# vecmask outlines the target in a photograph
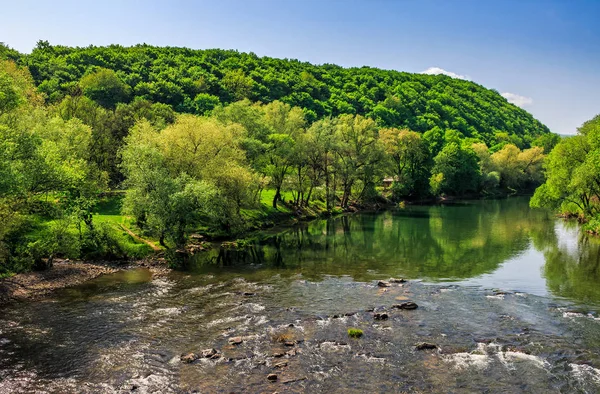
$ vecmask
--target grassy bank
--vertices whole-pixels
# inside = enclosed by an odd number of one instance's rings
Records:
[[[76,223],[73,219],[51,217],[51,202],[47,204],[44,213],[33,213],[23,218],[24,223],[21,235],[23,252],[21,258],[14,260],[13,264],[4,264],[0,270],[0,278],[9,276],[36,268],[36,260],[47,262],[48,257],[76,260],[139,260],[166,251],[156,236],[138,227],[132,217],[123,214],[122,209],[124,193],[108,193],[100,198],[93,210],[93,232],[82,223]],[[309,220],[326,214],[325,204],[320,201],[312,201],[310,208],[294,209],[288,204],[279,203],[276,209],[271,205],[276,191],[268,189],[262,192],[259,203],[254,207],[240,210],[243,226],[234,232],[203,225],[190,229],[190,233],[199,234],[210,240],[228,240],[244,236],[250,232],[300,220]],[[283,201],[292,201],[293,195],[289,192],[282,192]],[[340,209],[336,208],[333,213],[341,213]]]

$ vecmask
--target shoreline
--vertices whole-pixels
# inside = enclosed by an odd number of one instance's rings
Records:
[[[11,277],[0,279],[0,307],[14,302],[35,301],[50,296],[55,291],[79,285],[100,276],[137,268],[148,268],[154,277],[166,275],[171,271],[160,259],[147,259],[143,260],[122,262],[94,261],[78,261],[60,260],[54,263],[52,267],[43,271],[35,271],[17,274]]]
[[[103,275],[139,268],[148,268],[154,277],[166,275],[173,270],[159,254],[155,253],[141,260],[109,261],[83,261],[57,260],[51,268],[44,271],[35,271],[20,273],[8,278],[0,279],[0,307],[12,302],[35,301],[49,296],[55,291],[79,285]],[[249,238],[260,232],[276,230],[280,231],[304,223],[358,213],[375,212],[391,209],[397,205],[388,202],[387,204],[352,205],[342,212],[330,214],[319,212],[315,215],[306,215],[306,212],[298,211],[291,216],[281,217],[279,221],[267,226],[252,229],[236,236],[218,237],[208,240],[212,248]],[[456,201],[455,199],[441,200],[437,203],[451,203]],[[410,201],[409,205],[427,205],[423,201],[416,203]]]

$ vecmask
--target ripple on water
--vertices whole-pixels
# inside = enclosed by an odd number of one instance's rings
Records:
[[[596,384],[600,384],[600,370],[592,367],[592,366],[585,364],[569,364],[570,369],[571,368],[573,376],[578,380],[584,382],[590,381]]]
[[[520,352],[507,350],[503,351],[501,345],[493,343],[488,344],[484,343],[477,343],[477,349],[470,352],[462,352],[441,356],[446,362],[453,363],[455,368],[460,369],[465,369],[486,370],[493,362],[498,362],[509,370],[514,370],[522,363],[526,363],[542,369],[547,369],[550,365],[547,361],[537,356]]]

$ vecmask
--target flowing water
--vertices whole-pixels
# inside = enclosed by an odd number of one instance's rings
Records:
[[[364,213],[313,222],[263,234],[237,248],[218,249],[198,255],[187,273],[175,272],[159,279],[142,269],[105,276],[74,288],[66,289],[43,301],[12,305],[0,310],[0,392],[110,393],[115,392],[225,392],[271,393],[275,392],[544,393],[599,393],[600,385],[600,242],[580,234],[577,224],[556,220],[548,212],[529,210],[526,198],[504,200],[468,202],[441,206],[416,206],[380,213]],[[180,360],[180,355],[214,348],[218,354],[188,363]],[[418,303],[418,310],[404,310],[391,307],[408,300]],[[379,279],[408,278],[406,283],[389,283],[389,287],[378,286]],[[359,328],[365,333],[360,339],[348,338],[347,328]],[[417,350],[414,345],[423,342],[434,344],[436,349]],[[374,320],[375,313],[387,313],[388,319]],[[272,372],[278,376],[274,383],[266,378]]]

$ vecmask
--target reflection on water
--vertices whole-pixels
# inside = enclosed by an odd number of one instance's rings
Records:
[[[600,243],[595,239],[580,235],[576,224],[557,220],[547,211],[529,209],[528,198],[513,198],[501,200],[467,202],[438,206],[410,206],[405,209],[380,213],[353,215],[303,224],[280,233],[260,236],[238,250],[222,249],[199,255],[192,269],[198,272],[208,272],[225,268],[234,271],[259,267],[268,271],[276,270],[283,275],[300,274],[315,281],[326,275],[348,275],[359,281],[376,279],[383,276],[422,279],[429,282],[448,282],[525,292],[538,295],[552,294],[582,302],[595,304],[600,302],[600,286],[595,285],[600,279]]]
[[[153,278],[148,270],[141,269],[104,276],[40,302],[11,305],[0,311],[0,393],[48,392],[52,393],[311,392],[544,393],[600,393],[600,319],[594,311],[599,305],[598,240],[580,236],[576,225],[556,220],[546,212],[529,210],[526,198],[428,207],[413,207],[393,212],[354,215],[316,222],[258,238],[242,248],[215,250],[199,257],[190,272],[175,272],[166,277]],[[180,355],[214,348],[220,355],[214,359],[202,359],[190,364],[180,362]],[[426,280],[379,287],[376,281],[392,277]],[[395,310],[391,305],[408,300],[418,303],[418,310]],[[437,350],[417,351],[414,344],[425,341],[439,345]],[[365,332],[361,339],[348,339],[347,328],[359,328]],[[388,320],[374,320],[374,312],[387,312]],[[238,346],[228,343],[236,335],[243,340]],[[277,373],[277,383],[266,380],[269,373]],[[481,288],[522,291],[504,293]]]

